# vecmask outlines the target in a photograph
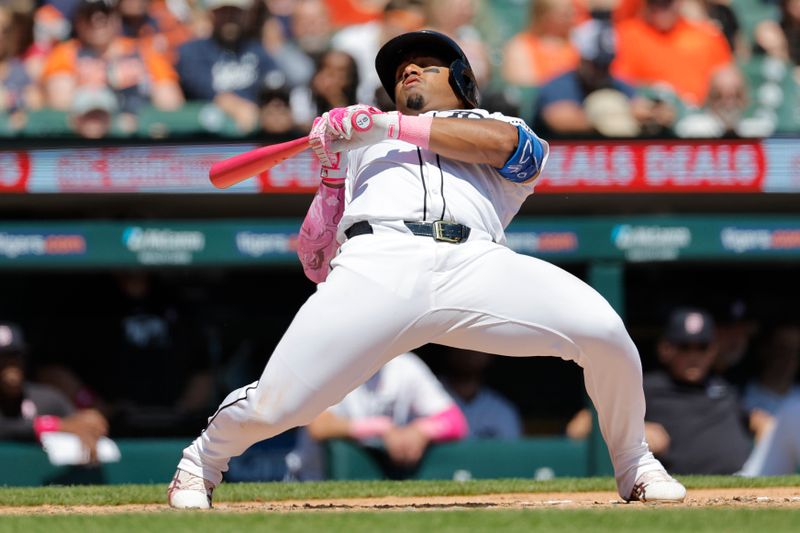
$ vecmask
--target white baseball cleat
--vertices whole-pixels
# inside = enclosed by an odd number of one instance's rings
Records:
[[[634,485],[630,496],[629,501],[656,502],[672,502],[676,503],[683,502],[686,495],[686,489],[682,484],[673,478],[663,470],[656,470],[641,474]]]
[[[177,509],[210,509],[212,506],[212,494],[214,487],[210,482],[200,477],[178,468],[168,488],[168,501],[170,506]]]

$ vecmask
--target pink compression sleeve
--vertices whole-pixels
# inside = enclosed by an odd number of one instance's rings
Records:
[[[297,252],[305,274],[312,282],[321,283],[326,279],[329,268],[329,264],[338,247],[338,243],[336,239],[337,226],[342,217],[344,206],[344,187],[334,188],[321,183],[313,200],[298,234]]]
[[[468,424],[462,412],[458,406],[454,404],[451,407],[437,414],[415,420],[413,424],[429,437],[434,442],[440,442],[464,438],[468,432]]]
[[[399,140],[404,141],[424,149],[428,149],[430,139],[433,117],[427,116],[413,116],[400,114],[399,119]]]

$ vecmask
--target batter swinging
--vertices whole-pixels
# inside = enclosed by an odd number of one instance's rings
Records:
[[[619,493],[625,500],[682,501],[686,491],[651,454],[643,437],[645,404],[639,355],[620,318],[603,298],[587,284],[546,261],[517,254],[504,245],[504,229],[530,193],[548,157],[548,146],[520,120],[478,109],[478,92],[466,57],[453,40],[432,30],[404,34],[388,42],[376,56],[376,71],[400,112],[387,114],[363,105],[334,109],[317,118],[311,132],[311,144],[323,165],[322,182],[300,231],[300,255],[306,274],[319,284],[279,342],[259,380],[230,394],[211,418],[205,432],[185,449],[168,493],[171,506],[181,508],[207,508],[231,457],[239,455],[254,443],[306,423],[362,383],[393,357],[429,342],[509,356],[554,356],[574,361],[584,369],[586,388],[598,411],[600,427],[611,454]]]

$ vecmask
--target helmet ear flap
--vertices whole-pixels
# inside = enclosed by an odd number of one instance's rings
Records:
[[[458,96],[473,109],[479,107],[479,93],[476,80],[471,68],[461,59],[455,59],[450,66],[450,84]]]

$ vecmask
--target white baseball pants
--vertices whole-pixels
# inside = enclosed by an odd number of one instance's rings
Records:
[[[644,438],[645,405],[639,355],[622,322],[604,298],[584,282],[550,263],[518,254],[493,242],[484,234],[475,230],[468,241],[460,244],[444,243],[374,224],[375,234],[360,235],[344,243],[328,277],[302,306],[273,353],[259,381],[231,392],[213,416],[206,430],[184,452],[179,467],[218,485],[231,457],[240,455],[251,445],[308,422],[366,380],[392,357],[430,342],[509,356],[555,356],[578,363],[584,370],[586,388],[598,412],[600,428],[610,451],[620,495],[627,498],[639,474],[663,468],[650,452]]]

